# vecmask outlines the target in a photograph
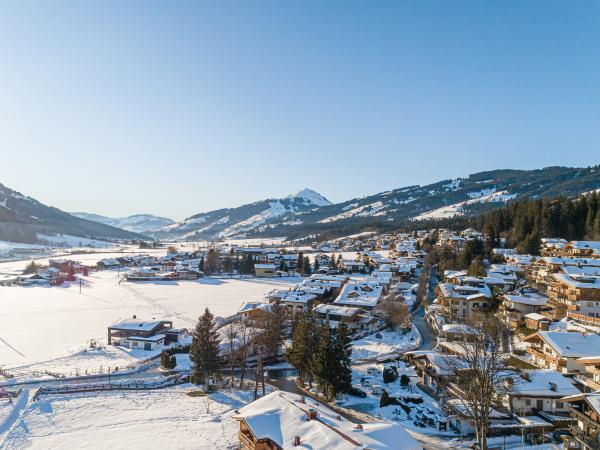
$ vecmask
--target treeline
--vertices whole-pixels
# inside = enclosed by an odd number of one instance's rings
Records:
[[[506,247],[515,247],[520,253],[539,254],[541,237],[559,237],[568,240],[600,240],[600,196],[595,192],[574,199],[562,197],[551,199],[523,200],[509,204],[499,209],[474,218],[467,221],[469,225],[480,230],[485,234],[493,238],[502,237],[506,238]]]
[[[352,386],[351,356],[352,350],[352,344],[351,335],[347,326],[344,322],[340,322],[334,334],[327,324],[321,323],[313,312],[309,312],[297,315],[293,324],[292,343],[286,350],[285,355],[288,362],[298,369],[299,378],[301,382],[308,382],[310,387],[316,382],[320,391],[326,398],[330,399],[340,392],[356,394]]]

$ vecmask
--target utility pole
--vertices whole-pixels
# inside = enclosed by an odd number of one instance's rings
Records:
[[[83,279],[79,278],[79,294],[83,293],[82,292],[82,280]]]

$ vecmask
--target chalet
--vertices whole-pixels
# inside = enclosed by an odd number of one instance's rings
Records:
[[[591,450],[598,450],[600,447],[600,394],[587,394],[581,393],[564,398],[563,401],[570,404],[570,410],[573,420],[569,430],[572,436],[567,436],[565,440],[565,449]]]
[[[378,305],[383,295],[383,288],[379,283],[365,282],[360,282],[356,283],[349,283],[344,286],[336,299],[333,303],[338,306],[356,307],[368,311],[374,310]]]
[[[336,329],[340,321],[344,321],[353,334],[366,331],[376,331],[377,319],[359,308],[339,306],[327,304],[319,304],[313,309],[317,316],[322,322],[326,323],[332,328]]]
[[[583,357],[576,360],[576,362],[584,366],[584,372],[576,374],[576,379],[581,383],[585,392],[593,392],[600,391],[600,349],[598,349],[596,356]]]
[[[298,313],[310,309],[316,299],[316,295],[300,290],[275,290],[267,295],[267,297],[270,303],[279,302],[282,307],[284,307],[289,317],[293,317]]]
[[[133,349],[154,350],[166,344],[180,342],[187,334],[187,330],[173,328],[172,321],[162,320],[144,320],[138,319],[135,315],[129,319],[120,319],[108,327],[108,344],[117,345]]]
[[[532,294],[530,295],[523,295],[505,294],[501,299],[501,312],[506,323],[512,328],[516,328],[523,323],[524,316],[531,313],[538,313],[546,306],[548,299],[539,295]]]
[[[252,324],[260,323],[265,321],[272,315],[272,311],[271,304],[267,303],[259,302],[245,302],[242,306],[238,312],[238,315],[245,321]]]
[[[541,314],[533,312],[535,313],[530,313],[523,315],[523,322],[528,329],[536,331],[546,331],[549,329],[550,321],[547,317]]]
[[[440,283],[436,289],[439,302],[444,308],[446,314],[452,319],[465,319],[475,312],[488,312],[492,296],[490,289],[486,286],[482,288],[470,286],[463,286],[446,283]]]
[[[375,449],[393,448],[399,450],[416,450],[422,448],[402,426],[386,422],[373,422],[362,424],[354,424],[315,400],[308,400],[299,395],[281,391],[274,391],[237,410],[233,418],[239,421],[239,449],[244,450],[277,450],[297,448],[309,448],[313,450],[354,450],[358,448]]]
[[[534,415],[540,412],[544,412],[552,414],[567,414],[570,406],[562,401],[563,397],[580,393],[580,391],[576,388],[573,380],[564,376],[559,371],[548,369],[541,370],[526,370],[511,378],[507,379],[508,384],[507,393],[509,407],[511,411],[522,416],[530,415]]]
[[[554,308],[554,318],[561,318],[568,314],[577,319],[577,316],[591,317],[600,318],[600,277],[574,274],[570,275],[557,273],[552,275],[553,280],[549,283],[547,292],[550,306]]]
[[[258,277],[274,277],[278,276],[277,267],[273,264],[256,264],[254,265],[255,275]]]
[[[102,259],[97,262],[97,266],[100,268],[111,268],[118,267],[122,265],[117,259],[113,258],[106,258]]]
[[[472,414],[461,399],[457,398],[451,398],[443,403],[443,410],[451,416],[450,424],[450,428],[458,433],[467,434],[471,434],[475,433],[475,419]],[[489,423],[490,427],[501,425],[506,425],[514,423],[511,414],[507,412],[502,412],[492,408],[489,414]]]
[[[585,366],[577,359],[592,356],[597,356],[600,348],[600,336],[596,334],[575,332],[547,331],[540,331],[523,339],[524,342],[531,344],[526,351],[532,355],[532,363],[541,368],[553,369],[563,373],[580,373],[585,371]]]
[[[600,241],[570,241],[561,249],[562,256],[573,257],[579,257],[600,258]]]
[[[566,239],[558,238],[541,238],[540,253],[543,256],[554,256],[558,255],[567,243]]]
[[[356,272],[360,272],[365,270],[365,263],[361,261],[349,260],[343,260],[343,267],[346,272],[351,273]]]

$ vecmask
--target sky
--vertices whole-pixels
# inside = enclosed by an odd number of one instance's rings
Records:
[[[414,184],[423,184],[498,168],[538,168],[552,165],[583,166],[600,164],[600,2],[529,1],[235,1],[14,1],[0,5],[0,183],[62,210],[93,212],[115,217],[148,212],[180,220],[198,212],[287,195],[308,186],[335,202]]]

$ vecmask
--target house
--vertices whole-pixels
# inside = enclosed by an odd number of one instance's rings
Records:
[[[337,298],[333,303],[338,306],[356,307],[368,311],[374,310],[377,306],[383,295],[383,289],[380,284],[371,282],[357,282],[344,285]]]
[[[364,271],[365,267],[365,266],[364,262],[360,261],[350,260],[343,260],[342,264],[345,271],[350,273],[355,272],[359,272]]]
[[[505,294],[501,299],[501,312],[506,323],[512,328],[516,328],[522,324],[524,320],[524,316],[533,313],[539,313],[546,305],[549,300],[545,297],[535,294],[525,295]],[[536,330],[538,328],[532,328]]]
[[[267,295],[267,297],[270,303],[279,302],[280,305],[285,308],[289,317],[293,317],[298,313],[311,308],[317,297],[313,294],[299,290],[275,290]]]
[[[127,319],[120,319],[108,327],[108,344],[118,345],[132,349],[154,350],[166,344],[179,342],[188,333],[183,329],[174,329],[172,325],[172,321],[151,319],[153,320],[146,320],[138,319],[135,315],[131,318]]]
[[[328,304],[319,304],[313,310],[321,321],[328,324],[332,328],[336,328],[340,321],[344,321],[353,334],[365,331],[375,331],[377,323],[377,319],[359,308],[353,307],[347,307]]]
[[[254,265],[255,275],[258,277],[274,277],[278,276],[277,269],[275,265],[273,264],[256,264]]]
[[[584,321],[588,318],[600,318],[600,277],[594,276],[558,273],[552,274],[552,281],[548,284],[548,288],[547,292],[549,300],[549,304],[553,307],[555,318],[562,318],[566,315],[572,316],[576,320],[580,319]]]
[[[564,376],[558,371],[550,369],[543,369],[541,370],[525,370],[511,378],[507,379],[508,383],[507,395],[509,407],[511,411],[522,416],[530,415],[534,415],[541,411],[552,414],[569,414],[569,405],[562,401],[563,397],[580,393],[580,391],[576,388],[573,380]]]
[[[532,355],[532,363],[541,368],[553,369],[563,373],[580,373],[585,371],[584,363],[578,362],[579,358],[598,355],[600,347],[600,336],[592,333],[568,332],[556,331],[540,331],[523,339],[523,342],[531,344],[526,351]]]
[[[584,371],[576,375],[576,380],[582,384],[583,390],[585,392],[591,392],[600,391],[600,349],[598,349],[597,356],[592,356],[579,358],[575,361],[584,366]]]
[[[569,241],[561,250],[561,256],[574,257],[579,257],[600,258],[600,241]]]
[[[451,416],[450,421],[450,428],[458,433],[465,434],[471,434],[475,433],[475,420],[472,414],[461,399],[456,398],[452,398],[445,401],[442,408]],[[490,427],[497,425],[505,425],[512,424],[513,420],[510,413],[499,411],[495,409],[491,409],[489,416],[489,423]]]
[[[598,450],[600,447],[600,394],[588,394],[580,393],[580,394],[569,396],[562,400],[570,404],[570,410],[573,421],[570,426],[569,430],[572,436],[567,436],[565,440],[565,449],[591,450]]]
[[[260,323],[266,321],[272,314],[271,304],[267,303],[259,302],[244,302],[238,313],[244,321],[254,324],[255,323]]]
[[[432,351],[415,351],[411,352],[406,352],[405,356],[415,368],[421,384],[430,390],[433,395],[438,396],[442,394],[448,385],[456,380],[456,372],[455,368],[466,365],[463,359],[455,355],[447,355]]]
[[[375,450],[391,449],[406,450],[423,449],[402,426],[386,422],[373,422],[362,424],[354,424],[315,400],[308,400],[299,395],[281,391],[274,391],[237,410],[233,418],[239,421],[239,449],[244,450],[277,450],[297,448],[309,448],[313,450],[355,450],[359,448]]]
[[[546,331],[549,329],[550,321],[547,317],[538,313],[531,313],[523,315],[523,320],[525,327],[531,330],[538,331]]]
[[[464,320],[476,312],[485,312],[489,310],[492,295],[490,289],[486,286],[482,288],[470,286],[464,286],[447,283],[442,283],[437,286],[436,290],[438,297],[439,303],[443,306],[445,314],[452,319]]]

